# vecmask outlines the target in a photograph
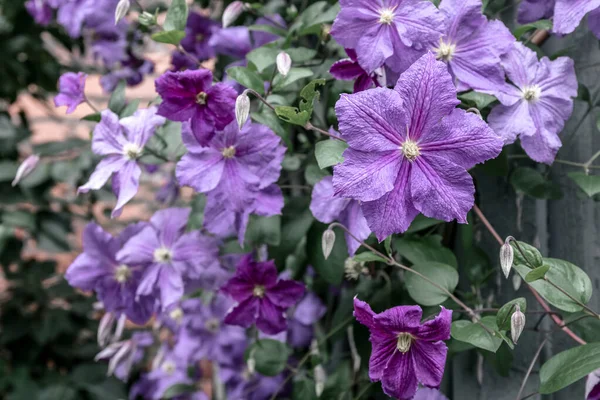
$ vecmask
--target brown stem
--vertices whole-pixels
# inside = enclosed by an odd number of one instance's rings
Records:
[[[312,130],[320,133],[326,136],[342,141],[346,142],[346,140],[336,135],[334,135],[320,128],[316,127],[311,124],[311,122],[307,122],[304,127],[307,130]]]
[[[275,111],[275,108],[262,96],[257,92],[251,89],[246,89],[244,92],[244,94],[251,93],[268,107],[273,111]]]
[[[531,43],[536,44],[534,45],[540,46],[549,36],[549,32],[546,30],[541,30],[539,29],[535,31],[531,37]]]
[[[537,350],[530,364],[522,383],[518,393],[516,397],[516,400],[522,399],[521,398],[521,396],[526,385],[527,381],[540,354],[548,339],[546,338],[545,338],[540,345]]]

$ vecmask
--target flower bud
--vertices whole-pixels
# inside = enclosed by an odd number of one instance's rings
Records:
[[[115,12],[115,26],[122,19],[123,19],[129,10],[130,6],[130,1],[128,0],[120,0],[118,4],[117,5]]]
[[[514,251],[511,245],[506,241],[501,247],[500,252],[500,264],[503,272],[506,278],[508,278],[510,271],[512,267],[514,256]]]
[[[524,329],[526,320],[525,315],[521,312],[519,304],[515,304],[516,309],[511,318],[511,334],[513,342],[516,344],[520,336]]]
[[[518,291],[522,283],[522,278],[517,274],[513,274],[512,281],[513,287],[515,291]]]
[[[144,26],[149,27],[153,26],[157,24],[157,19],[156,15],[155,15],[145,11],[139,15],[138,20],[139,23]]]
[[[333,249],[335,242],[336,236],[334,231],[330,229],[328,229],[323,233],[322,240],[322,248],[324,256],[326,260],[330,255]]]
[[[24,160],[18,168],[16,175],[12,183],[13,187],[17,185],[18,183],[32,172],[40,161],[40,156],[33,154],[35,155],[31,155]]]
[[[235,1],[228,5],[224,11],[222,17],[222,22],[223,28],[226,28],[232,24],[241,14],[245,8],[244,4],[240,1]]]
[[[250,100],[246,93],[244,92],[237,97],[235,105],[235,112],[236,120],[238,124],[240,131],[248,119],[250,111]]]
[[[291,58],[288,53],[284,52],[280,52],[277,56],[276,61],[277,68],[279,72],[282,76],[287,76],[291,68],[292,62]]]

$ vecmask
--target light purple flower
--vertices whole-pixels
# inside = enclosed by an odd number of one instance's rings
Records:
[[[71,286],[88,291],[94,290],[107,312],[119,314],[123,313],[132,321],[137,324],[145,324],[154,312],[154,299],[150,298],[135,299],[142,272],[139,264],[128,264],[122,263],[117,260],[116,254],[130,238],[140,232],[146,226],[145,222],[127,226],[119,236],[115,237],[105,231],[98,225],[94,223],[89,223],[83,233],[83,244],[84,252],[77,257],[66,271],[65,277]]]
[[[415,396],[412,400],[448,400],[447,397],[442,394],[439,390],[431,388],[423,387],[419,389],[418,389]]]
[[[383,69],[379,69],[370,74],[361,67],[358,62],[355,50],[351,49],[345,49],[349,58],[338,61],[332,65],[329,72],[338,80],[354,80],[354,93],[356,93],[376,86],[378,87],[383,85],[379,81],[383,74]]]
[[[221,131],[216,133],[204,148],[186,128],[182,130],[183,141],[189,152],[177,163],[176,174],[180,184],[190,186],[200,193],[207,193],[214,190],[226,197],[227,210],[241,212],[252,206],[258,191],[265,189],[279,178],[285,148],[281,144],[281,139],[266,126],[248,122],[240,131],[235,119]]]
[[[193,279],[198,277],[202,270],[218,262],[218,242],[214,239],[203,236],[199,231],[195,231],[184,233],[191,210],[186,208],[170,208],[156,212],[150,220],[150,224],[136,235],[132,237],[118,253],[116,258],[122,263],[145,266],[140,284],[136,293],[138,297],[158,295],[163,310],[180,300],[184,293],[186,279]]]
[[[345,161],[334,167],[334,195],[361,201],[362,210],[370,228],[380,241],[393,233],[406,231],[418,212],[430,217],[447,221],[455,219],[466,224],[466,216],[474,202],[474,188],[472,179],[467,170],[476,164],[497,156],[502,149],[502,140],[476,115],[457,108],[456,90],[444,63],[437,61],[432,53],[428,53],[402,74],[394,90],[378,88],[350,95],[343,95],[335,106],[342,135],[350,146],[343,154]]]
[[[191,129],[198,143],[204,146],[208,144],[214,135],[216,130],[223,130],[235,118],[234,109],[237,92],[227,85],[222,83],[212,84],[212,72],[206,69],[177,72],[168,71],[155,81],[156,90],[163,100],[159,107],[158,114],[174,121],[191,121]]]
[[[369,236],[371,231],[361,209],[359,202],[355,200],[334,196],[333,178],[330,176],[324,178],[313,187],[310,210],[318,221],[328,224],[337,221],[346,226],[352,234],[362,241],[366,240]],[[345,237],[349,255],[352,256],[360,246],[359,242],[353,238],[346,232]]]
[[[437,43],[443,32],[444,26],[444,17],[430,1],[422,0],[340,0],[341,10],[332,27],[331,34],[343,47],[355,49],[358,56],[358,62],[369,74],[387,62],[390,67],[399,72],[405,64],[404,59],[409,57],[409,53],[430,48]]]
[[[362,301],[355,297],[354,302],[354,315],[359,322],[369,328],[372,348],[369,364],[369,376],[372,381],[381,381],[384,392],[389,396],[402,400],[412,399],[416,392],[418,383],[428,387],[438,388],[442,380],[448,347],[442,341],[450,339],[450,333],[452,318],[452,311],[441,307],[441,312],[433,319],[421,324],[422,311],[419,306],[398,306],[387,310],[379,314],[375,314],[367,303]]]
[[[274,261],[264,262],[254,262],[251,254],[247,254],[238,264],[235,276],[228,281],[221,290],[233,297],[238,303],[226,316],[224,320],[226,324],[238,325],[246,328],[256,323],[257,328],[263,332],[271,335],[276,334],[286,329],[285,311],[299,301],[304,293],[304,287],[302,283],[291,280],[278,280]]]
[[[71,114],[81,103],[85,102],[85,96],[84,91],[87,75],[81,72],[77,73],[70,72],[62,75],[59,79],[59,94],[55,96],[54,101],[56,107],[67,106],[66,114]]]
[[[518,22],[522,24],[526,24],[543,19],[547,19],[553,16],[555,3],[555,0],[522,0],[519,5],[518,14]]]
[[[443,0],[439,8],[445,16],[447,29],[444,35],[432,50],[436,53],[436,58],[447,63],[451,74],[456,78],[458,91],[473,89],[480,91],[490,90],[504,84],[504,73],[500,64],[500,57],[512,48],[515,38],[501,21],[497,20],[488,21],[482,13],[482,5],[481,0]]]
[[[586,385],[585,396],[585,400],[600,400],[600,368],[587,376]]]
[[[319,297],[312,292],[307,292],[304,297],[296,306],[289,321],[287,332],[287,340],[293,347],[300,348],[308,347],[314,335],[314,324],[318,322],[325,314],[327,309]]]
[[[95,127],[92,142],[92,152],[104,157],[97,166],[87,183],[78,189],[78,193],[86,193],[90,190],[99,190],[113,174],[113,187],[119,189],[114,191],[118,198],[116,206],[112,213],[113,218],[120,215],[123,206],[134,197],[138,189],[141,170],[138,164],[138,158],[142,155],[144,147],[157,128],[165,123],[165,119],[157,115],[156,108],[137,110],[133,116],[127,117],[119,121],[118,116],[109,110],[103,111],[100,123]]]
[[[558,134],[571,114],[573,106],[572,97],[576,97],[578,86],[573,61],[567,57],[560,57],[553,61],[545,57],[538,61],[536,53],[520,43],[516,43],[512,51],[502,57],[502,64],[512,85],[507,83],[492,93],[503,103],[493,108],[488,118],[489,125],[504,139],[505,143],[512,143],[520,136],[522,148],[534,161],[552,164],[561,144]]]
[[[590,30],[600,39],[600,0],[556,0],[554,12],[553,32],[561,34],[568,34],[574,31],[587,13],[589,13],[588,22]]]
[[[24,179],[32,173],[40,162],[40,156],[36,154],[32,154],[27,157],[19,166],[16,173],[14,178],[10,186],[15,186]]]

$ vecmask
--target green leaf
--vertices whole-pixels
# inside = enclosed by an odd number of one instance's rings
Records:
[[[278,246],[281,240],[281,217],[277,215],[270,217],[264,217],[253,215],[251,215],[245,235],[245,242],[252,244],[260,244],[264,243],[269,245]]]
[[[89,114],[83,117],[82,120],[94,122],[100,122],[101,120],[101,114],[99,113],[91,113],[93,114]]]
[[[123,108],[123,109],[120,114],[120,118],[125,118],[131,116],[136,112],[138,108],[140,103],[140,99],[135,99],[131,101]]]
[[[196,392],[197,388],[193,385],[189,384],[177,383],[167,388],[161,397],[161,399],[171,399],[176,398],[185,394],[190,394]]]
[[[265,32],[273,34],[277,36],[284,37],[287,35],[287,31],[283,29],[276,26],[268,25],[251,25],[247,28],[251,31],[254,31]]]
[[[47,387],[39,394],[38,400],[73,400],[77,399],[77,393],[74,389],[69,386],[65,384],[56,384]]]
[[[255,72],[251,70],[246,67],[233,67],[226,70],[228,76],[247,88],[252,89],[259,93],[264,92],[264,82],[262,78]]]
[[[163,27],[165,31],[185,31],[188,15],[188,8],[186,0],[172,0],[167,12],[166,18]]]
[[[282,50],[273,46],[269,45],[263,46],[253,50],[246,55],[247,60],[256,66],[257,71],[261,73],[270,67],[276,65],[276,57]],[[293,63],[301,63],[313,59],[316,54],[316,50],[302,47],[297,48],[291,48],[283,50],[291,57]]]
[[[354,256],[353,259],[356,262],[374,262],[372,261],[387,263],[388,261],[384,258],[380,256],[369,251],[366,251],[361,253]]]
[[[529,272],[524,278],[526,282],[530,283],[544,278],[547,272],[550,268],[551,267],[547,264],[546,264],[534,269]]]
[[[514,257],[513,264],[520,264],[529,268],[537,268],[543,266],[543,259],[541,253],[534,247],[524,242],[519,241],[515,242],[511,240],[509,244],[513,247]]]
[[[391,255],[392,253],[392,235],[391,235],[387,237],[384,242],[384,246],[387,255]]]
[[[19,165],[16,162],[5,160],[0,161],[0,182],[10,182],[14,180]]]
[[[483,109],[498,99],[494,96],[487,94],[474,91],[470,91],[465,93],[459,94],[458,97],[461,101],[469,102],[473,104],[479,109]]]
[[[540,374],[540,387],[539,392],[542,394],[548,394],[553,393],[574,383],[596,370],[600,368],[600,343],[590,343],[585,345],[579,346],[562,352],[552,357],[541,367]]]
[[[410,295],[417,303],[428,306],[432,306],[440,304],[447,300],[449,296],[443,291],[433,285],[416,274],[407,271],[405,274],[405,284]],[[452,294],[458,283],[459,275],[455,268],[443,263],[435,262],[426,262],[426,263],[414,265],[412,269],[428,278]]]
[[[308,68],[291,68],[289,72],[285,77],[281,75],[277,75],[274,80],[273,85],[275,90],[283,88],[299,80],[313,76],[313,71]]]
[[[310,185],[314,185],[321,181],[325,177],[330,175],[327,170],[321,169],[316,164],[310,163],[306,168],[304,173],[305,181]],[[1,172],[1,165],[0,170]]]
[[[429,261],[433,261],[440,262],[458,269],[458,263],[456,257],[451,250],[443,246],[441,242],[442,237],[438,235],[433,235],[422,238],[412,237],[411,236],[394,239],[394,247],[399,255],[408,260],[413,264],[423,264]]]
[[[443,223],[442,221],[427,217],[422,214],[418,214],[412,222],[408,229],[405,233],[411,233],[418,232],[436,225]]]
[[[600,176],[596,175],[588,175],[582,172],[573,172],[568,174],[569,178],[570,178],[576,183],[579,188],[585,192],[587,196],[592,197],[600,192]]]
[[[111,95],[108,105],[109,109],[116,114],[120,114],[121,111],[124,107],[126,103],[125,93],[126,83],[124,80],[121,80]]]
[[[314,104],[320,97],[320,93],[317,89],[318,86],[322,86],[326,84],[326,79],[316,79],[307,84],[301,91],[300,94],[301,99],[299,105],[300,110],[309,112],[311,116],[312,115]]]
[[[263,339],[257,341],[247,350],[245,360],[254,359],[256,371],[265,376],[275,376],[284,370],[287,364],[287,361],[291,353],[291,351],[285,343],[275,340],[269,339]]]
[[[292,400],[317,400],[315,385],[314,381],[308,378],[302,378],[294,381],[293,386],[292,396]]]
[[[480,325],[466,320],[460,320],[452,323],[451,336],[456,340],[468,343],[472,345],[495,353],[503,342],[503,341],[499,334],[493,335],[488,332]],[[497,331],[496,318],[493,316],[486,316],[480,320],[484,325],[494,332]]]
[[[14,211],[8,211],[2,214],[2,224],[7,226],[20,227],[30,231],[33,231],[36,227],[36,219],[35,215],[30,212],[22,210],[16,210]]]
[[[333,249],[327,260],[324,259],[322,248],[322,235],[327,226],[324,224],[314,224],[307,236],[307,243],[306,250],[308,257],[308,262],[326,282],[335,285],[339,285],[343,282],[344,268],[344,264],[349,255],[344,237],[344,232],[339,228],[334,228],[336,239]]]
[[[543,19],[544,20],[539,20],[528,24],[517,27],[513,32],[514,36],[519,39],[526,33],[533,30],[540,29],[544,30],[548,30],[552,29],[553,24],[551,20],[547,20]]]
[[[294,147],[289,134],[288,128],[284,127],[281,123],[278,117],[269,110],[264,110],[260,113],[255,113],[251,114],[252,120],[267,126],[273,130],[278,136],[280,136],[285,143],[288,150],[293,151]]]
[[[552,258],[544,258],[544,264],[550,267],[546,274],[547,279],[561,288],[580,301],[585,305],[590,300],[592,293],[592,284],[590,279],[585,272],[578,267],[566,261]],[[577,312],[582,310],[582,307],[544,280],[540,280],[529,283],[543,298],[556,307],[564,311],[571,312]],[[531,270],[523,265],[516,263],[513,267],[523,279]]]
[[[182,30],[174,30],[170,31],[163,31],[152,34],[151,37],[156,42],[169,44],[178,45],[185,36],[185,32]]]
[[[528,167],[518,167],[513,173],[510,178],[510,181],[516,191],[522,192],[530,196],[535,198],[556,200],[562,198],[563,195],[560,187],[550,181],[546,180],[538,171]]]
[[[516,309],[515,305],[518,304],[522,312],[525,313],[526,309],[527,303],[526,299],[521,297],[510,301],[501,307],[498,312],[496,316],[496,322],[499,330],[505,331],[510,329],[510,324],[512,315]]]
[[[321,169],[338,164],[344,161],[343,153],[348,147],[347,143],[340,140],[334,139],[324,140],[316,143],[315,150],[315,156],[318,164]]]
[[[304,127],[310,119],[311,115],[308,111],[299,111],[298,108],[289,106],[275,106],[275,112],[279,118],[288,123]]]

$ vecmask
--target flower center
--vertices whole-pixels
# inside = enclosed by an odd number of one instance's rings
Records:
[[[114,275],[114,279],[119,283],[124,283],[128,281],[128,280],[132,275],[132,271],[127,265],[123,264],[118,266],[115,270]]]
[[[175,364],[173,362],[167,361],[162,364],[162,369],[167,375],[171,375],[175,372],[176,368]]]
[[[141,155],[142,149],[137,145],[133,143],[126,143],[123,147],[123,153],[127,158],[131,160],[135,160]]]
[[[228,159],[234,157],[236,153],[236,150],[234,146],[230,146],[228,147],[223,149],[222,152],[223,157]]]
[[[381,24],[385,24],[390,25],[393,21],[395,16],[394,12],[395,8],[385,8],[387,9],[382,9],[380,12],[380,16],[379,23]]]
[[[199,105],[206,105],[207,95],[205,92],[201,92],[196,95],[196,103]]]
[[[408,333],[400,333],[398,336],[396,349],[402,353],[406,353],[410,350],[411,344],[413,340],[414,339],[412,335]]]
[[[215,318],[213,318],[206,321],[205,326],[205,327],[208,331],[213,332],[213,333],[218,331],[220,324],[219,320]]]
[[[411,162],[413,162],[420,154],[420,150],[416,142],[415,142],[411,140],[406,140],[402,145],[401,149],[405,157]]]
[[[204,35],[202,34],[197,34],[195,37],[197,42],[200,42],[204,40]]]
[[[436,59],[438,60],[442,60],[448,62],[452,60],[454,54],[456,49],[456,45],[451,43],[447,43],[440,39],[440,43],[438,48],[435,49],[436,53]]]
[[[183,318],[184,314],[183,310],[179,307],[178,307],[174,309],[169,313],[169,317],[174,320],[178,323],[180,323]]]
[[[167,263],[171,261],[173,256],[171,250],[168,249],[164,247],[163,247],[156,249],[154,252],[154,258],[155,262],[162,263]]]
[[[540,87],[539,86],[534,84],[535,85],[527,86],[523,87],[522,92],[523,98],[528,101],[531,102],[538,101],[541,96],[542,92]]]
[[[260,298],[263,298],[265,294],[265,287],[262,285],[256,285],[253,290],[253,295]]]

